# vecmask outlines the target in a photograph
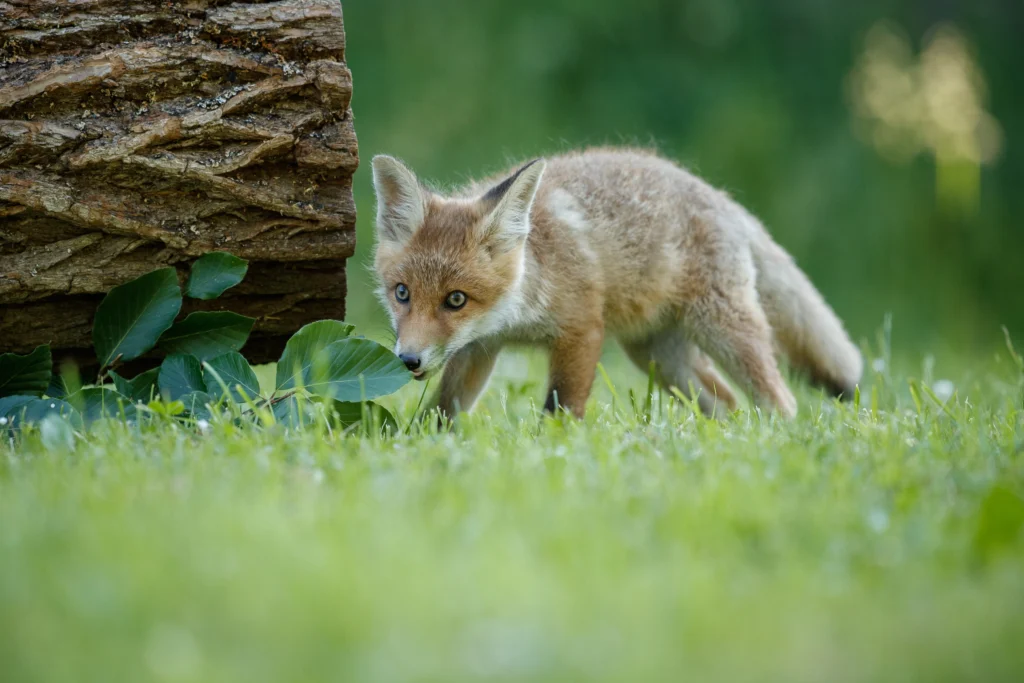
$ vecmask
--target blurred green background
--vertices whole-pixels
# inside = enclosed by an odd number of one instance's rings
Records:
[[[349,319],[381,337],[387,326],[371,293],[367,269],[373,241],[373,199],[368,160],[382,151],[404,158],[426,179],[445,188],[518,160],[587,145],[614,143],[653,145],[734,196],[763,219],[778,241],[790,250],[843,318],[856,340],[874,339],[887,312],[893,314],[893,347],[903,354],[986,355],[1003,345],[1002,324],[1019,340],[1024,332],[1024,233],[1019,218],[1024,208],[1024,87],[1024,4],[1018,0],[847,1],[843,0],[518,0],[352,0],[343,3],[355,92],[353,105],[362,159],[355,189],[359,215],[359,250],[349,269]]]

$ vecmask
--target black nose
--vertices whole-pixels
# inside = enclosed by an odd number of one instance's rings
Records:
[[[404,363],[409,370],[414,371],[420,368],[421,362],[419,355],[410,353],[403,353],[399,355],[399,359]]]

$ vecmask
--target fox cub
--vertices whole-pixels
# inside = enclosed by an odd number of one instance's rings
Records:
[[[862,359],[839,320],[789,254],[774,242],[759,221],[729,197],[673,163],[648,152],[624,149],[594,149],[530,162],[506,177],[474,183],[449,197],[428,190],[409,169],[390,156],[376,156],[372,163],[377,202],[377,247],[375,260],[380,296],[398,336],[395,351],[419,380],[444,370],[436,406],[447,415],[470,409],[486,384],[501,347],[513,343],[540,344],[550,349],[550,383],[546,409],[562,408],[582,417],[606,335],[617,338],[630,358],[646,372],[652,360],[659,384],[695,398],[702,412],[736,408],[736,399],[711,360],[760,406],[790,418],[798,407],[777,366],[776,350],[813,381],[837,395],[850,396],[862,373]]]

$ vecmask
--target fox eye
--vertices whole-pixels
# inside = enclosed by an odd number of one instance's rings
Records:
[[[456,290],[448,294],[445,303],[446,307],[452,310],[457,310],[462,308],[466,304],[467,298],[466,294],[464,292]]]
[[[410,298],[410,293],[408,288],[405,284],[399,283],[395,289],[395,297],[399,302],[403,303],[407,303]]]

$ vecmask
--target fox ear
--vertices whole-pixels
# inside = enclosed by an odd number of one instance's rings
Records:
[[[522,244],[528,236],[530,229],[529,214],[545,169],[545,161],[538,159],[524,166],[513,175],[487,192],[481,200],[484,204],[493,207],[483,224],[483,240],[501,252],[508,251]]]
[[[379,241],[387,241],[405,244],[423,224],[425,211],[425,197],[418,180],[413,172],[396,159],[385,155],[377,155],[372,160],[373,179],[377,202],[377,229]]]

